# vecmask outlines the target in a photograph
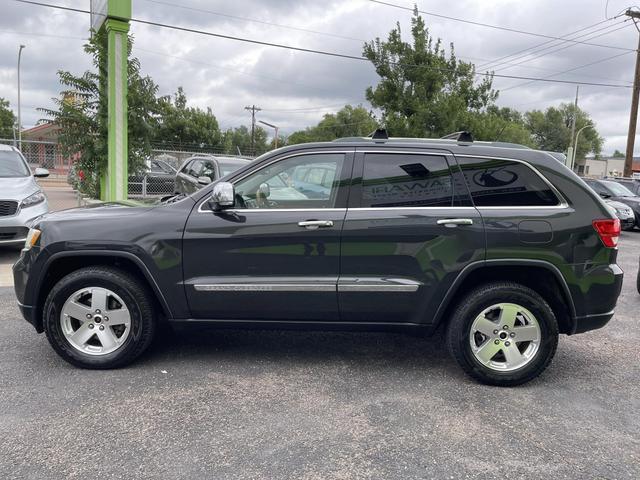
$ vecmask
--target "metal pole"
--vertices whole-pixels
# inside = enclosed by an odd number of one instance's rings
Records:
[[[21,116],[21,79],[20,75],[21,59],[21,55],[22,51],[25,47],[25,45],[21,45],[19,46],[17,74],[18,80],[18,91],[17,89],[18,97],[18,114],[17,118],[18,128],[18,147],[21,152],[22,150],[22,139]]]
[[[571,164],[571,170],[573,170],[575,162],[575,157],[577,152],[577,148],[579,136],[582,131],[587,128],[592,126],[589,124],[587,125],[586,125],[580,129],[578,131],[575,138],[575,142],[573,150],[573,158]]]
[[[274,129],[275,133],[274,146],[274,148],[278,149],[278,137],[279,127],[277,126],[261,120],[260,119],[259,123],[263,124],[269,127]]]
[[[569,138],[569,153],[571,154],[571,158],[569,158],[569,163],[571,166],[572,171],[573,169],[573,165],[576,155],[575,150],[570,149],[573,145],[573,137],[576,133],[576,119],[578,115],[578,93],[580,90],[580,85],[576,85],[576,100],[573,106],[573,114],[571,120],[571,135]]]

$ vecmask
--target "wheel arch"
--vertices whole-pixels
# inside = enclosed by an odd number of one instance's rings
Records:
[[[486,282],[506,280],[514,281],[535,290],[549,303],[557,319],[560,333],[573,334],[576,326],[576,315],[575,306],[568,286],[560,271],[555,265],[543,260],[500,259],[475,262],[464,268],[448,290],[433,318],[433,324],[434,328],[446,323],[458,300],[473,288]]]
[[[172,318],[172,312],[163,294],[149,270],[142,260],[134,254],[122,251],[95,250],[85,250],[81,251],[60,252],[53,255],[49,258],[43,268],[36,287],[35,328],[40,334],[43,330],[42,319],[42,309],[48,293],[59,280],[72,272],[88,266],[107,266],[119,268],[135,276],[140,280],[146,283],[152,293],[153,301],[167,319]]]

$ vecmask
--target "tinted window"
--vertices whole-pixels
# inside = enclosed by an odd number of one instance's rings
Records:
[[[225,176],[239,169],[249,162],[232,162],[218,161],[218,165],[220,170],[220,175]]]
[[[30,175],[30,171],[25,164],[19,154],[14,151],[0,151],[0,178],[15,177],[24,177]]]
[[[323,154],[319,153],[288,158],[267,166],[253,173],[235,184],[236,194],[242,200],[237,207],[278,209],[282,208],[331,208],[335,205],[339,183],[339,175],[335,172],[341,172],[344,164],[344,154]],[[310,178],[309,172],[320,171],[321,174],[315,174]],[[302,169],[306,170],[303,176],[299,173]],[[327,176],[331,177],[331,181],[327,183]]]
[[[626,196],[634,196],[636,195],[625,186],[615,182],[611,181],[601,181],[601,184],[614,196],[619,196],[623,197]]]
[[[362,185],[362,199],[361,206],[374,208],[387,207],[452,206],[453,196],[453,183],[446,159],[442,156],[437,156],[402,154],[367,154],[365,158]]]
[[[462,169],[475,205],[480,207],[485,206],[554,206],[560,204],[559,199],[545,180],[526,164],[507,160],[460,157],[458,159]]]

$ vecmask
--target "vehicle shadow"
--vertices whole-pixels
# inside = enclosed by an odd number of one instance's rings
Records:
[[[452,364],[444,343],[444,336],[440,331],[428,337],[386,332],[331,332],[288,330],[246,330],[191,328],[177,331],[163,330],[142,361],[146,363],[167,360],[234,360],[240,363],[247,361],[297,362],[303,364],[328,365],[347,362],[360,363],[378,362],[399,367],[414,366],[437,368]]]

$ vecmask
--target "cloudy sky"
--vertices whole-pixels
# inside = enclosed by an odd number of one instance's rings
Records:
[[[254,103],[263,109],[258,118],[279,125],[285,134],[319,122],[323,114],[334,111],[346,103],[369,105],[364,98],[365,87],[376,84],[377,77],[370,63],[279,49],[133,23],[130,31],[135,37],[134,54],[141,60],[143,72],[158,82],[161,94],[170,94],[183,85],[191,106],[211,107],[223,128],[249,123],[249,113],[243,108]],[[424,15],[431,32],[445,43],[454,42],[457,56],[478,65],[480,71],[495,70],[496,74],[530,77],[551,77],[555,79],[631,86],[635,56],[631,51],[638,43],[638,32],[626,17],[612,18],[630,4],[617,0],[582,0],[418,0],[418,8],[432,13],[557,37],[581,30],[573,38],[601,46],[554,41],[544,38],[464,23],[431,15]],[[137,18],[263,41],[361,56],[363,41],[385,36],[399,22],[408,38],[411,12],[366,0],[133,0],[133,17]],[[88,33],[89,15],[0,0],[0,96],[17,104],[17,53],[20,44],[26,44],[22,59],[22,124],[32,127],[42,116],[35,108],[49,106],[60,89],[56,73],[60,68],[78,73],[89,68],[89,59],[81,48]],[[631,89],[584,85],[580,87],[580,106],[591,114],[606,141],[603,153],[625,148]],[[498,103],[525,111],[573,101],[576,85],[495,78],[494,87],[501,91]],[[89,0],[41,0],[47,3],[89,9]],[[403,0],[386,1],[410,8],[414,3]],[[636,152],[640,152],[640,141],[636,140]]]

